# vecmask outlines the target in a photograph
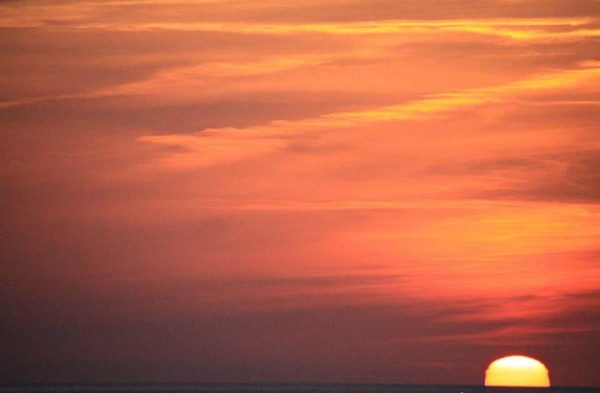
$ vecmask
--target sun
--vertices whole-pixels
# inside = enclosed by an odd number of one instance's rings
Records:
[[[486,371],[485,382],[485,386],[509,386],[532,387],[549,387],[550,383],[548,370],[544,364],[537,360],[526,356],[508,356],[493,361],[488,367]]]

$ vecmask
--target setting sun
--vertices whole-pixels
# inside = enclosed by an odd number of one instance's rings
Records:
[[[486,371],[485,386],[510,386],[533,387],[549,387],[550,383],[548,370],[544,364],[535,359],[523,356],[509,356],[495,360],[491,363]]]

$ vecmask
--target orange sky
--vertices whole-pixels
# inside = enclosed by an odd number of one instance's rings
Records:
[[[0,332],[0,382],[110,382],[117,381],[482,383],[485,366],[496,357],[518,353],[541,359],[550,369],[552,385],[599,386],[600,338],[600,118],[600,2],[592,0],[333,0],[29,1],[0,2],[0,116],[1,148],[0,311],[8,322]]]

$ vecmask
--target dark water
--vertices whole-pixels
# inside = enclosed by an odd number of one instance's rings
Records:
[[[600,393],[600,388],[567,388],[563,387],[541,388],[515,388],[449,385],[407,385],[385,384],[176,384],[172,385],[168,384],[108,384],[106,385],[22,385],[0,386],[0,393],[129,393]]]

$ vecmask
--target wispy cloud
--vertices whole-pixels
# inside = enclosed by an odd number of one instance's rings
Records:
[[[335,113],[298,121],[274,121],[267,125],[242,129],[234,128],[208,129],[200,133],[141,137],[139,141],[179,147],[181,150],[166,157],[162,163],[174,169],[188,169],[200,166],[213,165],[262,154],[284,147],[287,139],[294,136],[331,128],[358,127],[381,122],[416,120],[422,120],[443,112],[474,106],[500,102],[524,94],[573,86],[596,79],[600,74],[600,67],[594,62],[589,62],[576,69],[548,72],[504,85],[486,88],[469,89],[461,92],[441,94],[419,100],[367,110]]]
[[[424,20],[420,21],[406,20],[391,20],[359,22],[318,23],[294,24],[254,23],[232,22],[228,23],[206,22],[151,22],[131,24],[125,23],[109,23],[101,22],[68,24],[62,28],[111,30],[116,31],[188,31],[242,34],[300,34],[313,33],[337,35],[392,35],[410,33],[431,33],[444,34],[451,32],[500,37],[520,41],[547,40],[562,40],[566,41],[598,37],[600,31],[592,26],[592,19],[584,18],[546,18],[523,20],[501,19],[479,20]],[[42,26],[41,22],[21,22],[8,20],[3,23],[4,27],[25,27]],[[556,27],[561,27],[564,31],[557,31]]]

